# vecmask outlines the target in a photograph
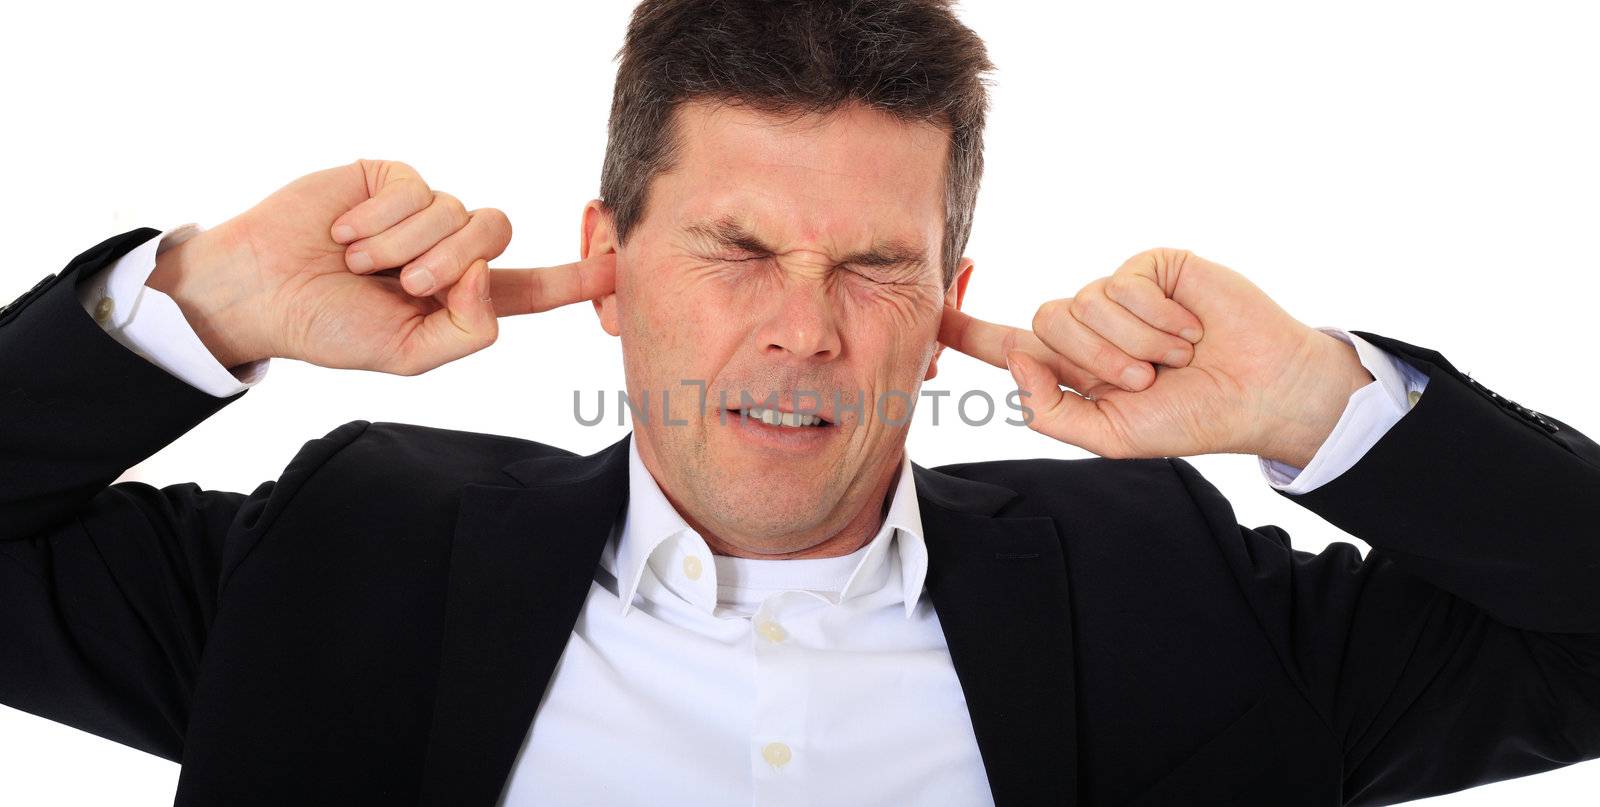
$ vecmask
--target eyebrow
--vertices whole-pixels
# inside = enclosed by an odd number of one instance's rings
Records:
[[[717,246],[728,247],[759,254],[775,254],[775,250],[730,216],[723,216],[709,222],[691,224],[684,229],[687,233]],[[876,241],[873,247],[847,255],[838,262],[871,267],[921,266],[927,263],[926,251],[897,238]]]

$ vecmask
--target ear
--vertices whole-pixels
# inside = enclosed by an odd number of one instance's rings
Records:
[[[586,259],[594,255],[616,252],[616,241],[612,215],[601,200],[593,199],[584,206],[581,228],[581,258]],[[592,300],[602,329],[612,336],[618,336],[620,332],[616,295],[615,291]]]
[[[967,257],[963,257],[958,266],[952,282],[945,292],[944,305],[960,310],[963,301],[966,288],[971,276],[974,265],[973,260]],[[933,379],[937,372],[937,362],[944,348],[944,344],[938,344],[924,376],[924,381]]]

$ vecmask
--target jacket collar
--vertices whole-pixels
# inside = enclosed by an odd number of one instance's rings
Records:
[[[551,454],[519,460],[503,467],[507,485],[469,483],[462,488],[447,585],[444,635],[428,744],[424,759],[421,804],[494,806],[501,793],[591,585],[600,554],[629,498],[629,436],[592,455]],[[1073,804],[1076,787],[1076,748],[1072,646],[1067,578],[1062,548],[1050,517],[997,517],[1018,495],[1011,489],[913,465],[919,510],[929,555],[926,587],[941,621],[997,804]]]

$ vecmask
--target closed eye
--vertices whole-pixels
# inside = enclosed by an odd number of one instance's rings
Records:
[[[896,267],[862,266],[858,265],[846,265],[844,268],[851,273],[876,284],[887,285],[915,285],[914,280],[915,273],[907,273],[904,266]]]
[[[743,263],[768,258],[770,254],[757,251],[734,248],[730,249],[717,249],[700,251],[699,254],[702,259],[721,263]]]

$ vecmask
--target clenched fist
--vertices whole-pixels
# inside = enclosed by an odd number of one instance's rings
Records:
[[[1224,266],[1181,250],[1155,249],[1133,256],[1111,275],[1091,281],[1076,296],[1043,303],[1028,330],[985,322],[951,307],[945,308],[939,338],[945,345],[1011,371],[1034,415],[1029,425],[1038,432],[1112,458],[1182,456],[1215,453],[1250,453],[1303,468],[1335,427],[1352,393],[1373,380],[1352,346],[1295,320],[1249,280]]]
[[[487,262],[501,255],[511,239],[511,227],[504,213],[494,208],[467,209],[455,196],[432,189],[413,168],[399,161],[362,160],[300,177],[245,212],[163,253],[146,285],[171,295],[205,344],[225,367],[269,357],[295,358],[323,366],[415,375],[488,346],[497,337],[497,316],[536,312],[605,295],[615,287],[614,253],[546,269],[490,269]]]

